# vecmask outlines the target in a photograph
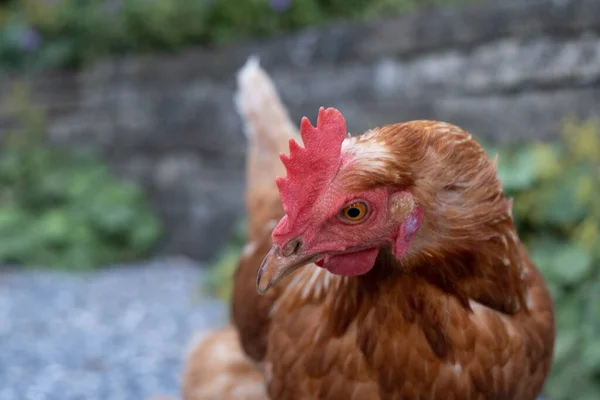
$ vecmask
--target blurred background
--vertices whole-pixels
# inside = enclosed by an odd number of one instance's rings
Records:
[[[514,213],[521,236],[549,283],[556,305],[558,332],[553,370],[545,391],[550,399],[600,399],[600,0],[1,0],[0,5],[0,327],[0,399],[145,399],[158,394],[177,396],[182,357],[191,335],[225,323],[230,277],[243,244],[245,140],[233,102],[235,74],[250,55],[258,55],[264,68],[272,75],[295,122],[305,115],[314,118],[320,105],[333,106],[345,113],[352,134],[378,125],[412,119],[436,119],[454,123],[474,133],[492,154],[499,153],[499,170],[508,194],[514,197]]]

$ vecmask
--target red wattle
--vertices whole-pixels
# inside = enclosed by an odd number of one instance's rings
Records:
[[[370,271],[373,267],[375,263],[375,260],[379,252],[379,247],[346,254],[335,255],[325,258],[324,267],[330,272],[337,275],[348,276],[355,276],[362,275]]]

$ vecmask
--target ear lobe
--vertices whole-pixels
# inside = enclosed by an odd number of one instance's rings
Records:
[[[402,259],[407,254],[414,236],[420,227],[422,220],[422,213],[421,208],[413,204],[413,208],[406,219],[398,225],[393,242],[393,253],[398,260]]]
[[[405,191],[402,191],[391,194],[388,201],[389,211],[394,220],[400,222],[405,221],[413,210],[415,206],[414,198],[411,193]]]

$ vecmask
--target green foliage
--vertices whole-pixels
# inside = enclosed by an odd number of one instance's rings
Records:
[[[233,274],[237,266],[240,255],[246,239],[246,224],[244,218],[239,222],[233,233],[229,242],[218,254],[209,270],[209,274],[204,287],[208,292],[226,301],[229,301],[233,287]]]
[[[499,175],[503,181],[506,194],[514,198],[514,215],[520,235],[526,244],[533,259],[547,280],[556,305],[557,339],[553,370],[546,387],[547,392],[552,400],[573,399],[597,399],[600,392],[600,127],[592,121],[580,124],[568,120],[564,125],[563,140],[559,143],[535,143],[525,147],[503,149],[499,153]]]
[[[129,52],[174,51],[193,45],[210,45],[242,38],[267,36],[323,23],[332,19],[345,18],[362,19],[411,9],[417,6],[440,5],[478,1],[474,0],[232,0],[13,0],[0,7],[0,66],[7,68],[34,69],[50,67],[77,67],[101,57]]]
[[[545,277],[555,302],[556,312],[557,336],[553,369],[545,390],[552,400],[597,399],[600,392],[600,128],[593,121],[580,124],[568,120],[563,127],[563,140],[555,143],[532,143],[528,145],[503,148],[498,152],[488,147],[490,154],[499,153],[498,173],[503,182],[506,194],[514,199],[513,212],[520,236],[526,244],[533,259]],[[209,289],[228,300],[231,290],[231,276],[237,265],[237,261],[244,242],[244,231],[239,229],[234,240],[224,251],[213,269]]]
[[[119,180],[113,176],[105,165],[89,154],[76,154],[53,148],[43,142],[44,124],[43,115],[29,103],[25,86],[16,85],[13,109],[17,128],[3,136],[6,140],[0,151],[0,262],[28,266],[44,266],[73,269],[86,269],[118,262],[134,260],[148,255],[161,232],[160,224],[139,188],[130,183]]]

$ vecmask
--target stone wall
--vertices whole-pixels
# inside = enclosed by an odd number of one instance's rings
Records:
[[[357,133],[374,126],[403,120],[427,118],[451,121],[483,137],[503,141],[524,138],[551,138],[557,135],[560,120],[565,116],[600,117],[600,0],[513,0],[460,8],[421,12],[362,25],[340,24],[264,41],[239,44],[212,50],[196,49],[177,54],[128,57],[97,64],[79,73],[51,72],[32,78],[35,98],[48,112],[50,139],[59,144],[92,148],[104,154],[118,173],[142,183],[167,221],[168,232],[161,247],[165,253],[181,253],[203,260],[209,258],[225,240],[237,216],[243,212],[244,142],[240,121],[233,107],[234,74],[250,54],[259,54],[262,64],[273,76],[295,121],[305,115],[314,118],[320,105],[335,106],[347,116],[350,132]],[[5,97],[11,77],[1,77],[0,98]],[[8,122],[0,106],[0,127]]]

